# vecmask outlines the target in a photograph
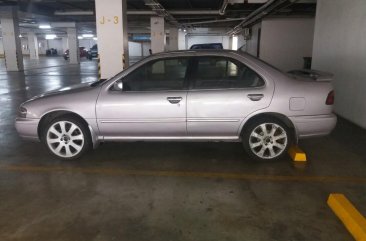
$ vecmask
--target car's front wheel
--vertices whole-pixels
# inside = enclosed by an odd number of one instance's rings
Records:
[[[275,160],[280,159],[286,154],[288,149],[291,142],[291,136],[290,129],[284,124],[276,119],[268,118],[263,118],[252,122],[247,126],[243,133],[243,145],[246,151],[250,157],[256,160],[263,161],[271,161]]]
[[[91,142],[87,127],[80,121],[76,118],[70,117],[60,117],[62,118],[57,118],[49,123],[45,129],[43,133],[43,141],[50,152],[57,157],[64,160],[71,160],[79,158],[81,156],[89,149]]]

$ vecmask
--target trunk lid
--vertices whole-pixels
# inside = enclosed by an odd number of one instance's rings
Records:
[[[288,71],[288,74],[292,77],[298,79],[307,81],[324,82],[331,82],[333,78],[333,74],[326,72],[317,70],[301,69],[296,69],[298,70],[294,70]]]

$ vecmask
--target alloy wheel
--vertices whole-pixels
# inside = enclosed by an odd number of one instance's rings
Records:
[[[73,123],[68,121],[58,121],[51,125],[48,130],[46,138],[47,144],[52,152],[56,155],[61,157],[65,157],[69,158],[78,155],[82,150],[85,143],[84,138],[83,132],[82,132],[80,127]]]
[[[288,140],[287,134],[284,128],[279,125],[275,123],[263,123],[252,129],[254,130],[250,133],[249,140],[249,146],[252,152],[257,156],[263,159],[272,159],[282,154],[286,148]]]

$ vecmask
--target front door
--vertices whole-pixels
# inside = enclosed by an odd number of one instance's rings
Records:
[[[134,70],[122,79],[122,91],[118,88],[112,88],[107,91],[102,91],[97,103],[96,112],[97,110],[98,125],[101,133],[106,140],[111,139],[161,139],[186,136],[186,119],[187,91],[185,87],[186,79],[185,79],[188,63],[188,58],[167,58],[163,59],[153,60]]]

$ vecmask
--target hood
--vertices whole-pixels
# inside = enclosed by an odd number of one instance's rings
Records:
[[[78,84],[65,87],[64,87],[50,91],[44,93],[33,97],[29,100],[26,102],[38,99],[52,96],[63,95],[72,93],[79,92],[92,88],[90,85],[92,84],[90,83],[81,83],[83,84]]]

